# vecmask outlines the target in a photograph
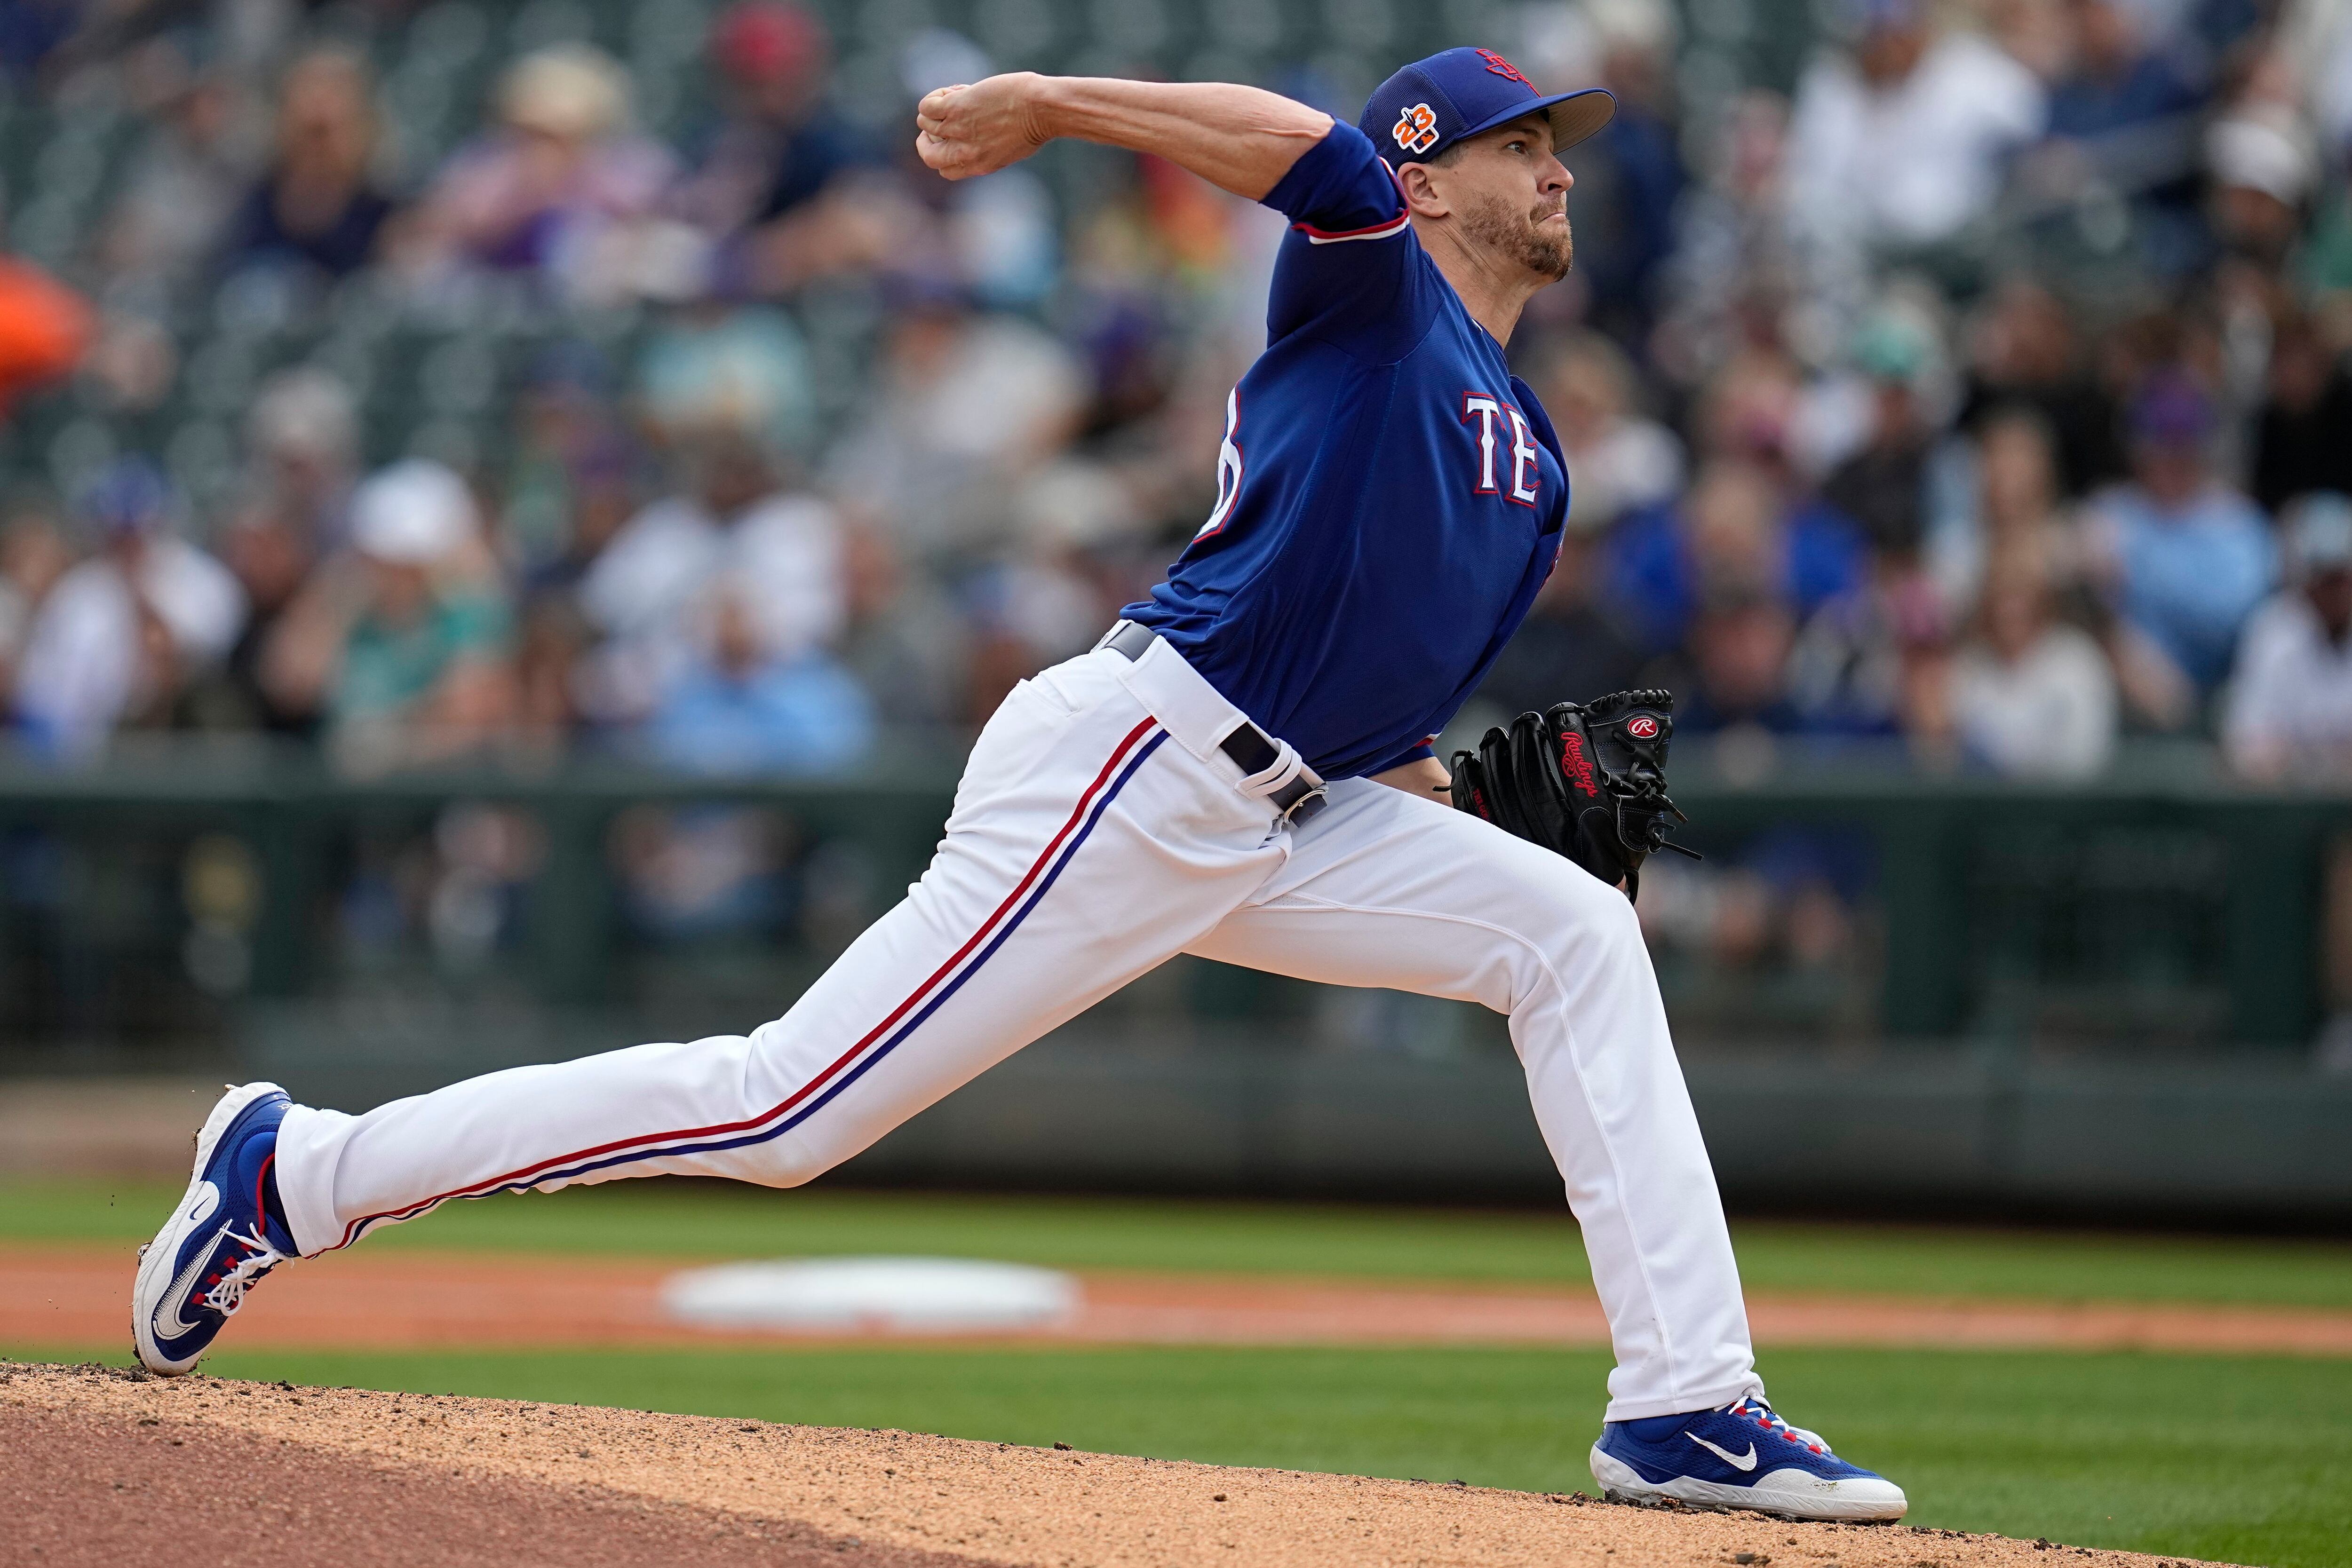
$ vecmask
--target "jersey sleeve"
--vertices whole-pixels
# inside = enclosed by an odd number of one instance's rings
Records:
[[[1368,362],[1383,363],[1401,357],[1424,336],[1438,307],[1428,275],[1433,270],[1422,253],[1394,174],[1360,130],[1337,122],[1326,137],[1305,153],[1262,200],[1291,221],[1277,259],[1267,307],[1269,342],[1300,332],[1313,335]]]

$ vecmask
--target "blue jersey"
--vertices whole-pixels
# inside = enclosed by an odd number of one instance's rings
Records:
[[[1293,220],[1276,263],[1268,312],[1269,346],[1228,397],[1216,507],[1151,598],[1122,612],[1170,640],[1208,681],[1265,730],[1291,742],[1326,779],[1370,774],[1430,755],[1428,744],[1470,695],[1522,619],[1557,557],[1569,488],[1557,439],[1535,399],[1416,240],[1393,175],[1361,132],[1342,123],[1304,155],[1264,200]]]

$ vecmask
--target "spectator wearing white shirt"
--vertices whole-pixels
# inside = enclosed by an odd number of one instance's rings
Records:
[[[1969,758],[2007,777],[2081,780],[2099,774],[2111,760],[2118,725],[2116,683],[2102,647],[2086,632],[2054,618],[2048,563],[2042,549],[2021,545],[1996,553],[1987,573],[1976,635],[1957,653],[1950,675],[1950,713],[1954,735]]]
[[[2286,532],[2294,581],[2258,610],[2243,632],[2223,724],[2224,745],[2231,764],[2242,774],[2263,780],[2292,776],[2337,780],[2352,779],[2352,500],[2333,492],[2305,496],[2289,508]]]
[[[729,575],[748,588],[747,602],[765,647],[786,661],[835,643],[845,627],[848,605],[844,532],[835,512],[822,500],[784,487],[760,441],[747,434],[706,431],[690,441],[680,455],[688,481],[676,494],[652,503],[624,526],[586,572],[580,588],[580,605],[590,624],[608,639],[585,666],[582,705],[591,717],[610,725],[638,722],[697,655],[693,619],[709,587]]]
[[[110,734],[122,723],[163,719],[194,678],[224,658],[244,622],[247,604],[236,579],[218,560],[171,532],[176,500],[161,473],[144,458],[126,457],[109,465],[83,496],[80,509],[100,538],[97,552],[68,571],[41,601],[16,671],[15,705],[18,722],[37,747],[65,760],[84,760],[102,750]]]
[[[1814,258],[1817,282],[1851,287],[1859,267],[1875,251],[1919,249],[1942,245],[1992,211],[2011,156],[2041,134],[2047,113],[2045,90],[2032,72],[1984,37],[1962,31],[1937,32],[1922,0],[1862,0],[1862,34],[1852,54],[1826,53],[1807,70],[1797,91],[1787,163],[1792,214],[1798,231],[1821,247]]]

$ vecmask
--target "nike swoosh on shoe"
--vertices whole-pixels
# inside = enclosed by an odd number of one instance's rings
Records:
[[[1751,1472],[1759,1463],[1756,1448],[1752,1441],[1744,1456],[1735,1455],[1713,1443],[1686,1431],[1685,1436],[1739,1470]]]
[[[202,1326],[185,1320],[184,1312],[188,1297],[212,1259],[229,1228],[225,1223],[206,1239],[178,1275],[156,1310],[155,1323],[158,1338],[175,1339]]]

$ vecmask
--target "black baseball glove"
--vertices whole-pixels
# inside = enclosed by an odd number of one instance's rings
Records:
[[[1453,757],[1453,804],[1571,860],[1602,881],[1636,894],[1640,868],[1649,855],[1668,849],[1697,859],[1696,852],[1666,841],[1666,817],[1687,821],[1666,794],[1664,768],[1673,727],[1671,692],[1661,689],[1616,692],[1589,704],[1561,703],[1545,713],[1523,712],[1507,727],[1489,729],[1475,752],[1460,751]]]

